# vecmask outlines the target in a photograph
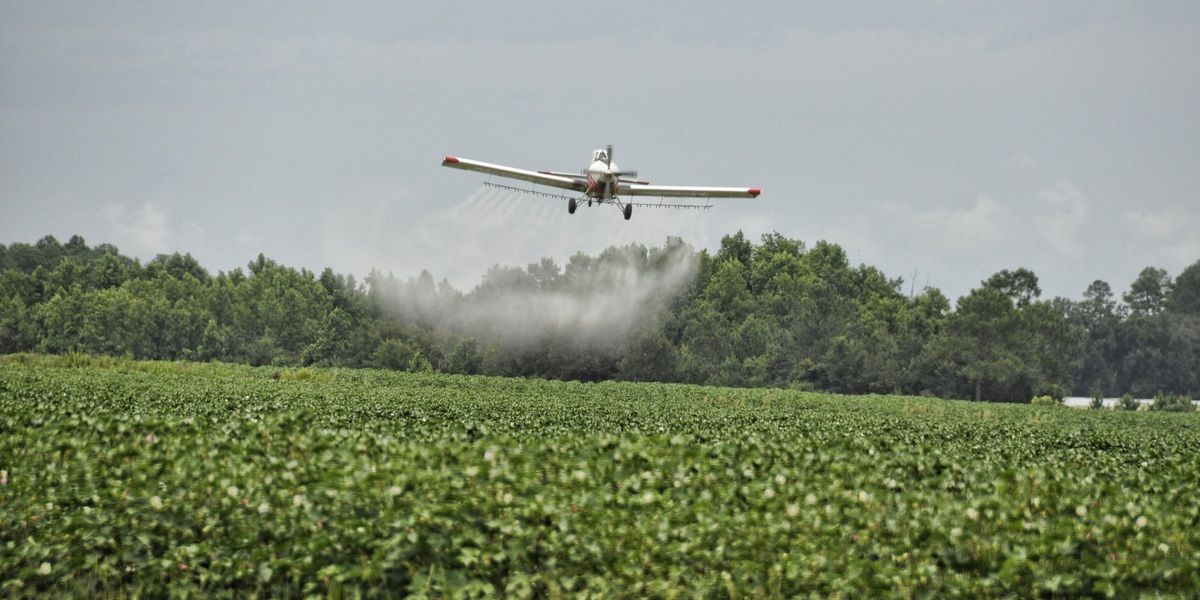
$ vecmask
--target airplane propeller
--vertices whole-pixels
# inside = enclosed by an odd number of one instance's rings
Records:
[[[612,172],[612,174],[619,178],[632,178],[636,179],[638,175],[638,171],[632,170],[630,171],[620,171]],[[611,171],[613,152],[613,146],[610,144],[606,146],[606,166],[610,167],[610,173]]]

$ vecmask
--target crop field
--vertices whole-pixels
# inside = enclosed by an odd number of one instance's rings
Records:
[[[684,597],[938,597],[1198,595],[1200,586],[1200,416],[964,403],[944,400],[623,383],[592,384],[360,370],[291,369],[18,356],[0,358],[0,595],[159,596]]]

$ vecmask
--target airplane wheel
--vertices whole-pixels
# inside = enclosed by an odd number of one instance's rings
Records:
[[[632,204],[627,204],[624,208],[624,220],[630,220],[632,213]]]
[[[589,198],[588,203],[588,207],[591,207],[593,203],[592,199]]]
[[[568,210],[569,214],[575,214],[577,207],[577,203],[575,199],[571,197],[568,204]]]

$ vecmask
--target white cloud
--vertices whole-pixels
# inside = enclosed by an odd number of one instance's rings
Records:
[[[1070,256],[1078,256],[1081,246],[1086,246],[1080,238],[1086,218],[1089,212],[1087,200],[1077,186],[1067,181],[1060,181],[1052,188],[1042,191],[1039,195],[1042,202],[1041,211],[1034,214],[1032,218],[1035,226],[1047,244],[1057,252]]]
[[[1125,214],[1125,221],[1129,227],[1131,250],[1140,255],[1147,257],[1148,264],[1154,264],[1158,261],[1164,261],[1169,265],[1178,265],[1180,269],[1200,259],[1200,216],[1193,210],[1170,209],[1162,211],[1133,211]]]
[[[915,221],[919,228],[917,233],[925,240],[953,252],[969,252],[976,247],[992,245],[1000,241],[1005,231],[1005,224],[1009,217],[1006,208],[989,197],[979,196],[970,208],[963,210],[945,209],[939,208],[932,211],[916,215]]]
[[[109,204],[103,211],[118,238],[135,254],[141,255],[163,251],[166,247],[170,236],[168,229],[168,210],[160,204],[147,201],[131,208],[127,203]]]
[[[108,204],[101,211],[112,233],[112,238],[126,254],[147,258],[161,253],[180,252],[191,252],[204,245],[205,231],[202,226],[192,221],[186,221],[177,225],[172,224],[170,210],[159,201],[145,201],[134,205],[124,202]]]

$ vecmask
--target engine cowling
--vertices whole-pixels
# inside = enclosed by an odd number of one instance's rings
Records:
[[[597,182],[602,183],[607,181],[616,179],[616,174],[619,170],[616,164],[606,164],[601,161],[593,161],[587,169],[587,175]]]

